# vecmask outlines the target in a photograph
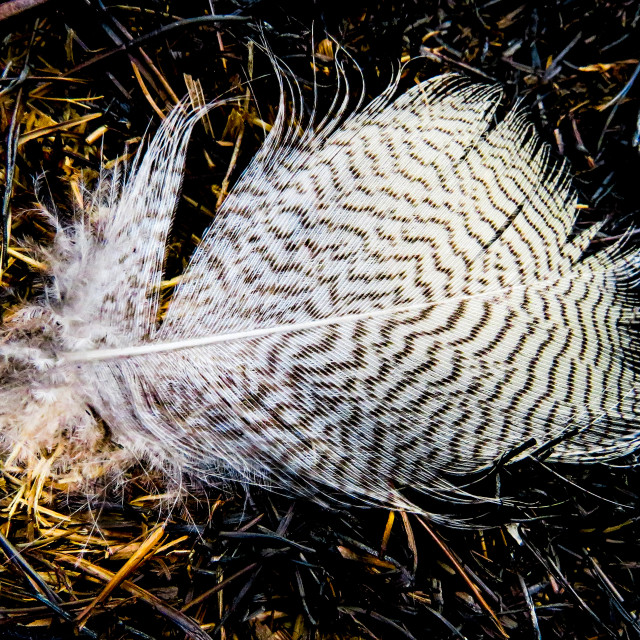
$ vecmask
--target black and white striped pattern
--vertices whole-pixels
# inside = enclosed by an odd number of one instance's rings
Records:
[[[552,443],[551,460],[587,461],[624,455],[638,444],[637,347],[633,339],[636,317],[630,288],[638,270],[638,256],[615,247],[586,258],[583,254],[597,228],[571,238],[576,209],[567,169],[552,162],[525,116],[517,110],[495,123],[500,92],[449,75],[415,86],[392,103],[385,95],[335,129],[279,146],[277,133],[235,186],[197,251],[160,327],[156,328],[157,299],[153,289],[160,275],[158,248],[164,245],[179,182],[189,120],[177,113],[151,144],[152,164],[142,161],[142,170],[117,205],[119,233],[143,241],[136,259],[122,242],[119,277],[96,311],[102,327],[121,327],[106,342],[114,351],[80,348],[68,338],[60,367],[74,370],[90,401],[110,426],[115,439],[139,451],[149,449],[203,473],[233,471],[248,479],[263,478],[296,490],[312,483],[390,505],[407,506],[398,490],[405,486],[446,494],[448,478],[483,469],[532,439],[528,453]],[[118,305],[118,291],[127,291],[127,278],[133,278],[141,300]],[[117,259],[118,234],[110,235],[109,259]],[[176,130],[184,134],[169,147]],[[148,285],[139,287],[138,273]]]

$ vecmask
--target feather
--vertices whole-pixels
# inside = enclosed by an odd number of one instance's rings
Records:
[[[447,75],[417,85],[393,101],[394,88],[347,118],[326,118],[322,126],[299,137],[286,126],[283,107],[268,140],[229,194],[196,251],[161,321],[158,294],[167,239],[180,191],[186,148],[192,128],[205,111],[177,107],[163,124],[125,186],[99,191],[69,229],[60,227],[47,259],[51,274],[45,295],[20,307],[3,324],[1,343],[0,429],[6,450],[17,460],[66,443],[72,464],[126,464],[136,460],[206,477],[232,477],[301,493],[318,486],[387,506],[416,509],[401,493],[405,487],[461,501],[470,495],[455,486],[500,460],[543,452],[553,461],[588,462],[622,457],[638,447],[640,413],[637,396],[636,285],[640,257],[621,245],[585,253],[599,225],[572,236],[577,206],[568,168],[552,160],[521,109],[496,122],[501,90]]]

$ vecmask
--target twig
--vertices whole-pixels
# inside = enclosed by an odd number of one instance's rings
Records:
[[[258,563],[252,563],[234,574],[223,580],[211,588],[189,602],[180,609],[181,612],[185,612],[192,607],[204,601],[216,593],[241,576],[257,567]]]
[[[506,640],[509,636],[493,610],[484,598],[478,588],[469,577],[460,563],[455,557],[436,533],[419,515],[417,519],[452,563],[460,575],[464,580],[472,591],[475,597],[481,606],[489,615],[501,634]]]
[[[231,15],[225,16],[213,15],[211,16],[201,16],[194,18],[190,18],[174,22],[149,33],[129,41],[125,42],[110,50],[98,55],[91,59],[75,67],[64,74],[65,76],[85,69],[118,53],[129,51],[168,33],[179,28],[188,27],[194,25],[227,22],[248,22],[253,18],[246,16],[235,16]]]
[[[44,598],[43,602],[48,605],[50,603],[57,603],[61,600],[57,595],[33,568],[28,563],[21,554],[4,535],[0,532],[0,547],[7,557],[10,562],[25,576],[37,592],[41,594]]]
[[[518,573],[518,577],[525,601],[529,610],[529,613],[531,621],[537,640],[541,640],[542,638],[541,632],[539,626],[538,619],[533,601],[531,595],[522,575]]]
[[[603,622],[598,616],[586,603],[580,596],[565,576],[561,572],[554,562],[549,558],[543,557],[539,551],[532,545],[524,534],[522,534],[523,543],[545,568],[549,574],[562,584],[573,597],[581,608],[605,631],[613,638],[618,638],[618,634]]]
[[[466,63],[447,56],[433,49],[423,45],[420,49],[421,54],[428,58],[434,59],[439,62],[444,62],[453,66],[456,66],[497,84],[497,79],[482,71]]]
[[[22,92],[22,88],[20,88],[17,95],[7,137],[6,151],[5,187],[2,205],[1,220],[2,225],[1,229],[0,260],[0,275],[7,265],[7,258],[9,247],[9,241],[11,229],[11,217],[10,202],[13,189],[16,155],[19,144],[19,119],[18,115],[21,106]]]
[[[418,562],[418,551],[416,543],[415,536],[413,532],[408,515],[405,511],[401,511],[401,515],[402,517],[405,530],[407,537],[407,543],[412,553],[413,557],[413,574],[415,574],[417,570]]]

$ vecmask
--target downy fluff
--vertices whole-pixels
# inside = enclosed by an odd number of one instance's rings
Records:
[[[231,191],[199,246],[161,322],[158,308],[165,247],[180,189],[187,142],[201,112],[178,107],[166,120],[125,185],[95,197],[70,228],[60,228],[47,256],[50,272],[45,294],[5,317],[0,341],[0,428],[3,448],[17,462],[63,447],[62,464],[80,469],[90,465],[125,465],[137,460],[207,477],[230,476],[300,492],[319,486],[388,506],[413,508],[401,494],[404,487],[461,499],[452,483],[517,452],[522,456],[544,450],[551,460],[588,462],[622,456],[638,447],[639,423],[635,295],[640,255],[617,246],[584,256],[598,225],[572,236],[576,210],[568,169],[552,161],[525,115],[517,110],[495,122],[501,91],[447,75],[422,83],[393,100],[395,87],[342,122],[330,121],[300,137],[286,126],[283,108],[267,142]]]

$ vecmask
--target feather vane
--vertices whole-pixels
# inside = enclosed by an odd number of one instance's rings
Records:
[[[524,113],[517,109],[496,123],[501,91],[448,75],[419,84],[393,101],[390,91],[343,121],[297,139],[287,132],[282,111],[269,139],[230,193],[196,251],[161,323],[157,319],[165,246],[179,195],[189,134],[203,112],[177,108],[158,132],[128,184],[91,206],[71,229],[60,229],[50,257],[52,283],[45,298],[25,305],[6,320],[0,350],[4,368],[0,395],[0,427],[6,446],[44,447],[65,436],[99,451],[102,434],[94,413],[108,425],[112,439],[133,455],[206,475],[230,475],[299,491],[316,484],[390,506],[413,508],[401,495],[401,487],[461,498],[449,481],[485,469],[528,443],[526,454],[545,449],[552,460],[587,462],[626,455],[639,445],[635,295],[639,256],[618,246],[585,255],[598,224],[573,237],[576,198],[567,168],[553,161]]]

